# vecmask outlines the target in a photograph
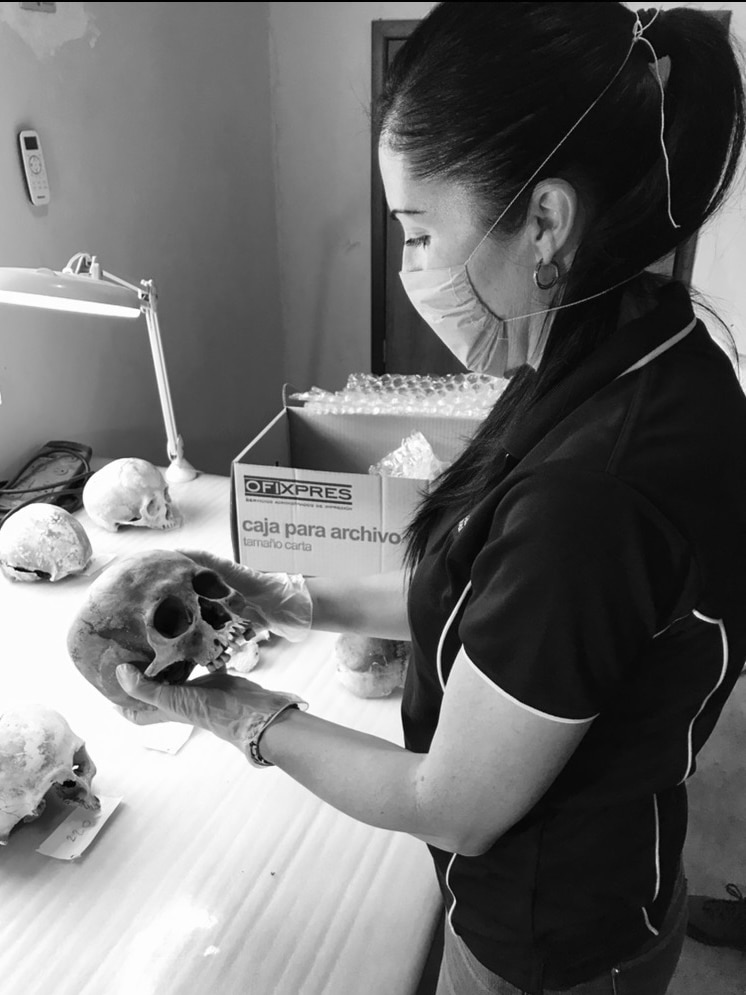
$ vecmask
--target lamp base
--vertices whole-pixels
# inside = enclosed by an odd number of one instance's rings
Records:
[[[166,481],[171,484],[187,482],[197,477],[198,472],[184,457],[176,457],[171,462],[164,474]]]

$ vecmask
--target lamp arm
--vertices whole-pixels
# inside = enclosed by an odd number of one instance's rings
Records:
[[[142,280],[139,287],[105,271],[101,272],[105,278],[137,293],[141,303],[141,310],[145,316],[164,423],[167,436],[167,452],[171,463],[166,472],[166,479],[173,483],[191,479],[196,475],[196,471],[184,457],[183,441],[177,430],[160,331],[157,310],[157,287],[153,279]]]
[[[183,444],[177,430],[161,337],[157,311],[157,290],[153,280],[143,280],[140,295],[147,326],[163,416],[167,434],[168,456],[172,460],[183,456]]]

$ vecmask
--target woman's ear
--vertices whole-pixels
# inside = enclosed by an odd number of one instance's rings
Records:
[[[534,189],[529,208],[529,221],[536,261],[542,260],[546,263],[552,260],[558,261],[564,272],[571,261],[578,244],[580,223],[578,198],[574,187],[566,181],[558,178],[542,180]]]

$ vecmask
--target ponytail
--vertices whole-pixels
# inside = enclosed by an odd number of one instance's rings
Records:
[[[666,143],[670,162],[673,214],[680,226],[679,243],[695,234],[722,204],[737,174],[739,160],[745,137],[743,75],[741,55],[730,38],[727,27],[714,16],[692,8],[680,7],[661,12],[658,34],[663,53],[670,58],[671,68],[665,91]]]

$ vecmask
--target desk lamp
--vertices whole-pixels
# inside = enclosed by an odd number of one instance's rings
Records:
[[[145,315],[167,440],[167,452],[170,464],[164,474],[169,483],[185,482],[194,478],[198,473],[184,457],[182,439],[177,431],[157,316],[157,292],[154,280],[141,280],[139,287],[102,270],[96,257],[85,253],[76,253],[61,272],[46,269],[0,268],[0,303],[95,315],[129,318]]]

